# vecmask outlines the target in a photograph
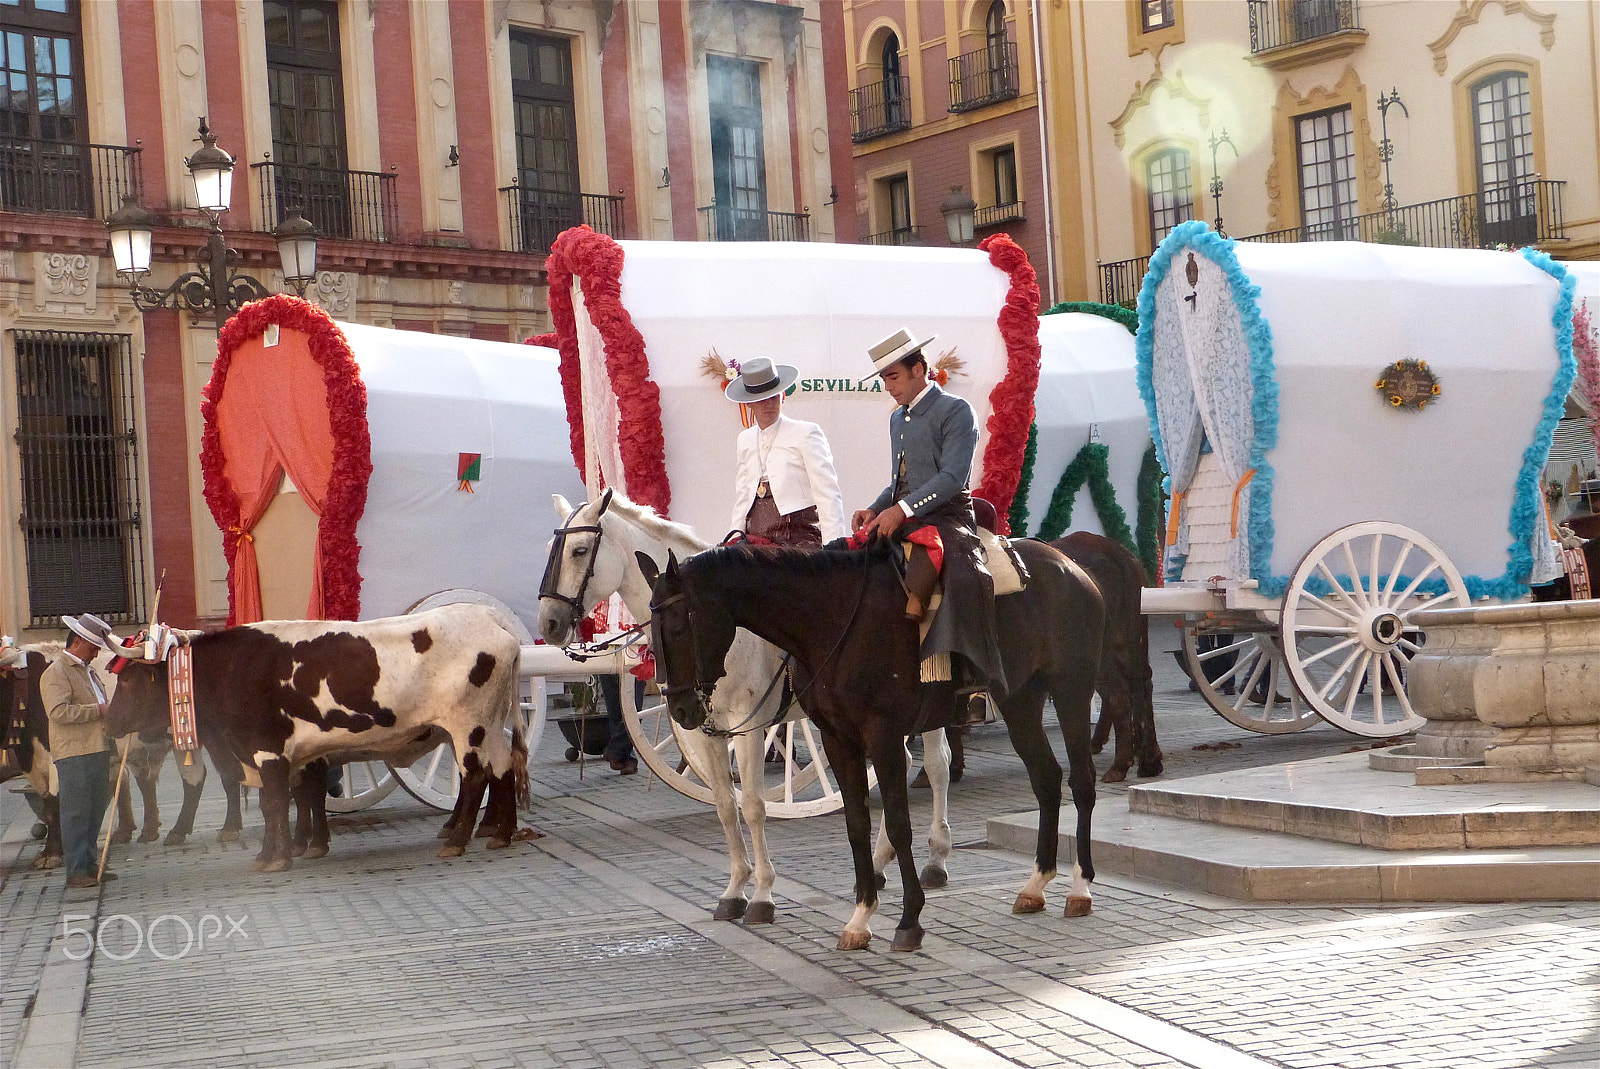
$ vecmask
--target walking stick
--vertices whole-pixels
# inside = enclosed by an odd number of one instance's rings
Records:
[[[118,802],[128,757],[132,744],[130,739],[123,747],[115,783],[102,824],[106,822]],[[97,883],[103,879],[112,833],[108,826],[105,841],[102,847],[96,877]],[[165,570],[163,568],[158,584],[149,619],[154,623],[158,618],[157,614],[164,584]],[[92,666],[86,666],[86,670],[93,672]]]

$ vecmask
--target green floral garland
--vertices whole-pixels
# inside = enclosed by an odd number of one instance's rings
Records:
[[[1024,537],[1028,516],[1027,499],[1031,486],[1031,482],[1037,454],[1037,422],[1030,424],[1024,456],[1017,488],[1008,516],[1011,531],[1018,537]]]
[[[1064,301],[1056,304],[1043,314],[1052,314],[1074,312],[1098,315],[1115,321],[1121,324],[1132,334],[1137,334],[1138,318],[1137,312],[1121,306],[1082,301]]]
[[[1137,548],[1125,514],[1118,502],[1109,478],[1109,448],[1102,443],[1088,443],[1082,448],[1063,473],[1052,495],[1049,507],[1038,532],[1039,538],[1049,541],[1061,536],[1069,528],[1075,498],[1079,489],[1087,482],[1096,512],[1106,536],[1137,553]]]
[[[1153,443],[1145,454],[1137,480],[1137,553],[1146,570],[1147,577],[1153,578],[1159,574],[1161,527],[1165,510],[1165,497],[1162,486],[1165,475],[1158,461]]]

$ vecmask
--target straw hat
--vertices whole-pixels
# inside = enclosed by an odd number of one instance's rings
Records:
[[[909,330],[902,328],[869,348],[869,356],[873,363],[876,372],[880,373],[899,361],[914,354],[936,339],[936,334],[920,340],[915,340]]]
[[[787,391],[798,380],[798,368],[784,364],[775,365],[767,357],[755,357],[743,364],[740,375],[729,384],[724,395],[730,400],[746,404],[758,402]]]
[[[61,620],[64,626],[76,636],[92,644],[98,649],[116,652],[112,645],[115,638],[109,625],[92,614],[84,614],[80,617],[62,616]]]

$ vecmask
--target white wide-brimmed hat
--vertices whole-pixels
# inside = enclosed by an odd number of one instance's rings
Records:
[[[730,400],[742,403],[754,403],[785,392],[798,380],[798,368],[784,364],[775,364],[767,357],[754,357],[741,366],[741,374],[729,384],[724,395]]]
[[[109,625],[92,614],[84,614],[80,617],[62,616],[61,620],[64,626],[75,635],[91,643],[99,649],[115,652],[113,644],[121,645],[115,638]]]
[[[872,361],[876,372],[880,373],[899,361],[912,355],[935,340],[938,335],[932,335],[917,341],[908,329],[902,328],[869,348],[869,356]]]

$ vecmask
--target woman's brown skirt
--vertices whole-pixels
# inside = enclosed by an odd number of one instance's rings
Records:
[[[756,538],[764,538],[778,545],[797,546],[821,546],[822,538],[817,508],[813,506],[785,515],[779,515],[772,496],[757,496],[747,514],[745,531],[747,535]]]

